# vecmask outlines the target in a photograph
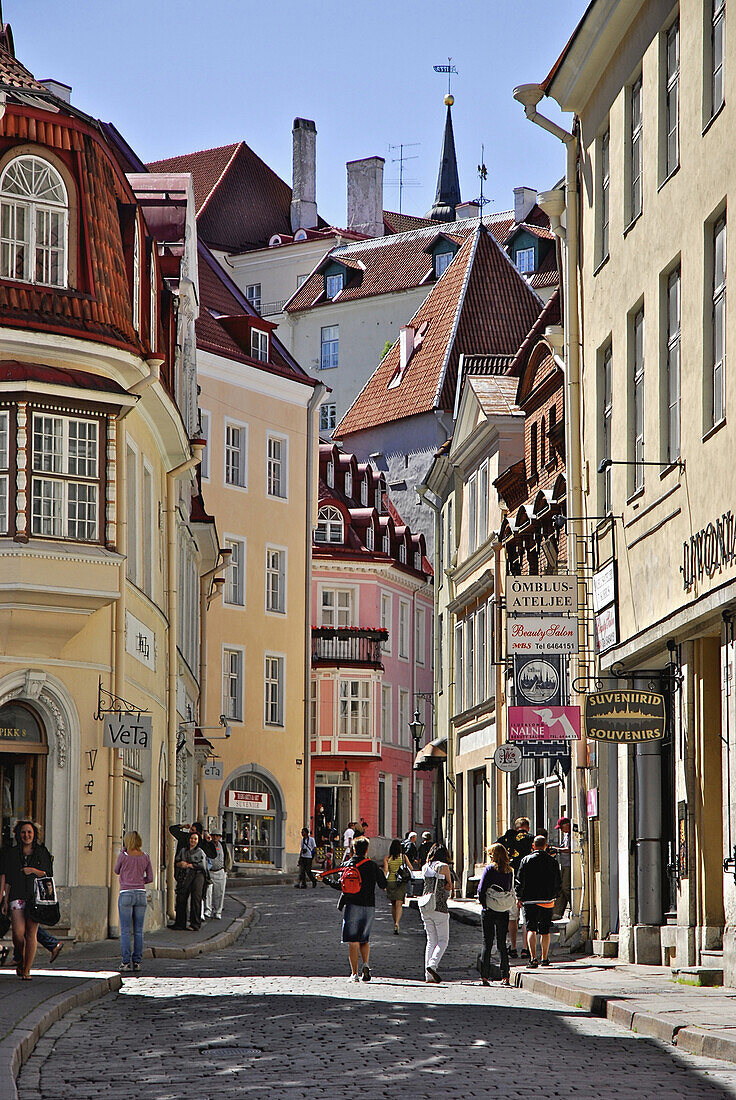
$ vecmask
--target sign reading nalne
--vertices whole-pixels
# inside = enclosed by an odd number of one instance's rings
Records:
[[[614,743],[629,744],[665,739],[665,703],[663,694],[633,690],[617,690],[588,694],[585,698],[585,723],[587,738]]]
[[[506,606],[508,614],[535,614],[568,612],[573,614],[577,612],[577,588],[575,574],[561,574],[538,576],[506,576]]]

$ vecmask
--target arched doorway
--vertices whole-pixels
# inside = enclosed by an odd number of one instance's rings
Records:
[[[10,843],[13,829],[17,821],[27,818],[36,821],[43,829],[45,825],[46,785],[46,762],[48,747],[45,729],[39,717],[31,707],[23,703],[13,702],[0,707],[0,827],[3,847]]]
[[[221,806],[224,840],[230,847],[234,867],[266,866],[281,867],[283,862],[283,799],[277,782],[252,765],[228,778],[224,786]]]

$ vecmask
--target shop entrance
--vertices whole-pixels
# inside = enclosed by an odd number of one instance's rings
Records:
[[[340,841],[350,821],[354,820],[353,801],[353,790],[351,780],[344,781],[339,774],[319,773],[315,776],[315,837],[320,844],[323,837],[317,837],[316,833],[325,830],[330,821],[340,834]]]
[[[223,820],[224,840],[230,847],[234,866],[264,865],[281,866],[283,851],[281,836],[281,804],[277,791],[265,780],[252,772],[235,777],[225,792]]]
[[[45,822],[45,792],[47,744],[43,726],[31,708],[19,703],[13,703],[0,708],[0,803],[2,846],[11,844],[13,828],[19,820],[27,819],[36,821],[43,830]]]

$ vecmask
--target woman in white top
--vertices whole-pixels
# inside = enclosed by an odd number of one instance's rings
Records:
[[[425,981],[430,984],[438,983],[442,980],[437,968],[449,942],[449,927],[450,917],[447,903],[449,898],[454,897],[454,889],[449,864],[449,854],[444,844],[438,843],[433,846],[428,853],[422,872],[425,882],[423,895],[434,894],[434,905],[420,906],[420,912],[425,928],[427,939],[425,954]]]

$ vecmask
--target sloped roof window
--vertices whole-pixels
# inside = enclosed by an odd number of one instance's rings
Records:
[[[337,544],[343,542],[343,516],[337,508],[331,507],[324,507],[319,510],[318,517],[318,524],[315,534],[315,542]]]
[[[61,176],[51,164],[35,156],[25,155],[16,158],[7,165],[0,179],[0,277],[43,285],[62,287],[67,285],[68,196]]]
[[[337,274],[327,275],[325,279],[325,291],[327,299],[334,300],[341,293],[344,287],[344,276],[341,272]]]
[[[534,247],[517,249],[514,255],[514,262],[517,269],[521,274],[530,274],[534,272],[536,267],[535,258],[535,251]]]
[[[435,253],[434,261],[435,275],[438,279],[449,266],[454,256],[454,252],[450,251],[443,251]]]

